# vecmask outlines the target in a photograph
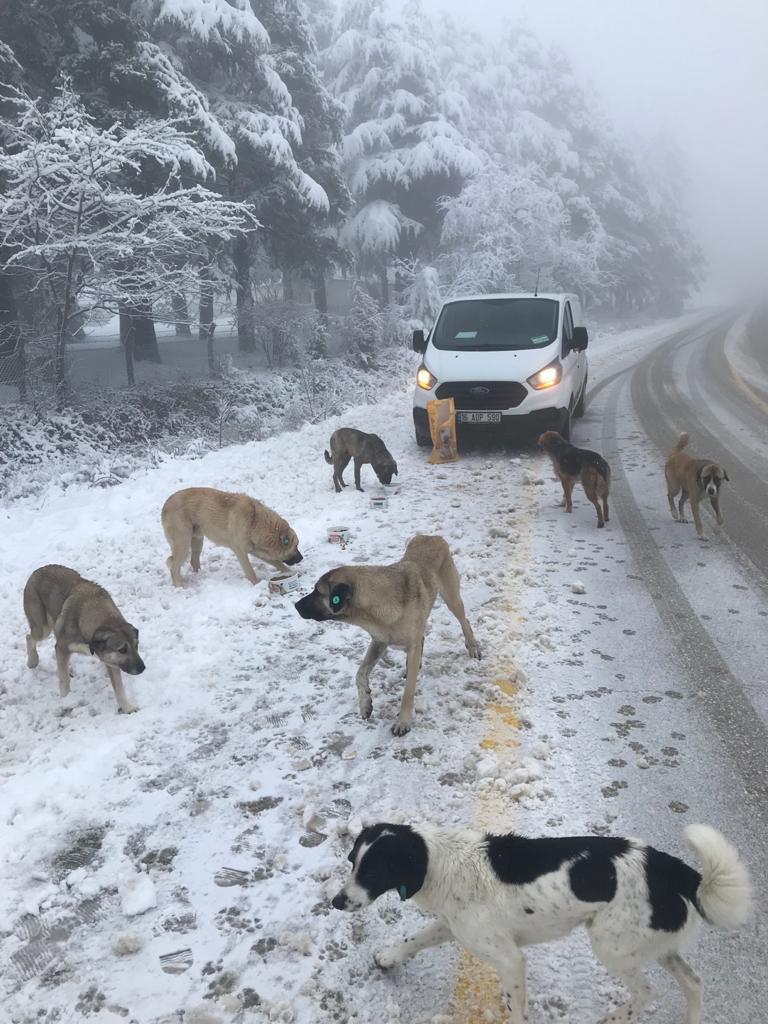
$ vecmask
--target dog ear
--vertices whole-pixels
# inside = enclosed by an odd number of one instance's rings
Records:
[[[138,644],[139,640],[139,631],[136,627],[129,623],[128,625],[132,632],[133,632],[136,644]]]
[[[730,482],[729,479],[728,475],[725,469],[723,467],[723,477],[724,481]]]
[[[92,637],[89,643],[89,650],[92,655],[96,655],[100,652],[104,651],[107,645],[108,635],[105,630],[97,630]]]
[[[393,461],[394,469],[393,468],[393,473],[395,476],[398,475],[398,467],[396,461]]]
[[[329,601],[332,613],[337,614],[345,609],[349,602],[352,594],[352,589],[351,585],[344,583],[332,584],[330,588]]]

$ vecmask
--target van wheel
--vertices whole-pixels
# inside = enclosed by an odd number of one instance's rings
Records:
[[[566,410],[562,416],[559,432],[565,441],[569,441],[571,436],[571,424],[572,418],[570,410]]]
[[[415,435],[416,442],[419,447],[427,447],[432,445],[432,441],[430,435],[425,435],[416,430]]]
[[[573,415],[578,418],[582,418],[585,414],[586,404],[586,396],[587,392],[588,376],[585,379],[583,389],[579,400],[573,411]]]

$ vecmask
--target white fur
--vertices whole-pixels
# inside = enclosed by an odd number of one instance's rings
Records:
[[[748,917],[751,906],[751,888],[748,874],[735,849],[721,834],[711,827],[703,824],[693,824],[686,829],[686,838],[700,860],[702,867],[702,881],[698,893],[699,902],[708,921],[721,928],[736,928],[744,924]]]
[[[651,912],[645,875],[644,846],[639,840],[630,840],[630,851],[614,860],[617,876],[616,895],[608,902],[581,902],[573,893],[568,874],[573,861],[527,885],[512,885],[501,882],[494,873],[486,853],[482,832],[421,827],[417,830],[428,847],[428,867],[423,887],[412,897],[414,902],[438,920],[405,942],[378,952],[375,959],[382,968],[394,967],[426,948],[453,940],[498,970],[511,1024],[524,1024],[528,1019],[524,947],[562,937],[580,925],[586,927],[594,953],[609,971],[622,979],[631,994],[629,1002],[610,1013],[601,1024],[632,1024],[654,994],[642,975],[643,968],[656,961],[676,979],[687,1001],[686,1024],[701,1024],[701,986],[698,978],[678,952],[696,933],[702,920],[695,907],[689,906],[687,919],[678,932],[666,932],[650,928]],[[749,906],[749,881],[733,847],[714,829],[702,825],[688,828],[687,837],[701,859],[704,871],[698,897],[709,921],[727,927],[743,923]],[[352,876],[343,890],[360,906],[360,888]]]

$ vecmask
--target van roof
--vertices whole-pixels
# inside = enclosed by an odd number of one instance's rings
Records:
[[[486,293],[452,296],[446,299],[443,304],[459,301],[470,301],[488,299],[532,299],[536,298],[553,300],[557,301],[574,300],[578,301],[578,297],[571,293],[551,293],[539,292],[538,294],[530,292],[516,292],[512,293]]]

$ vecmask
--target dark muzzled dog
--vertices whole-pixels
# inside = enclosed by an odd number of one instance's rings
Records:
[[[453,941],[493,966],[498,972],[511,1024],[527,1022],[526,946],[558,939],[584,924],[597,959],[627,986],[631,999],[605,1019],[605,1024],[629,1024],[651,1000],[654,993],[641,972],[655,961],[673,976],[684,993],[688,1009],[687,1024],[701,1024],[701,986],[698,978],[679,953],[704,922],[723,928],[738,928],[748,917],[751,901],[749,876],[736,851],[713,827],[691,824],[685,833],[702,866],[702,872],[637,840],[597,836],[530,839],[513,834],[494,835],[471,830],[380,823],[362,830],[349,855],[352,875],[330,902],[335,909],[353,911],[365,908],[385,893],[394,890],[402,901],[410,900],[437,920],[402,943],[377,952],[373,958],[384,970],[402,963],[424,949]]]
[[[563,487],[563,505],[567,513],[572,513],[572,493],[576,483],[580,481],[588,499],[594,506],[597,512],[598,528],[602,528],[609,519],[608,497],[610,492],[610,467],[601,455],[591,450],[577,448],[555,431],[547,431],[538,438],[539,447],[549,456],[555,472]]]
[[[354,458],[354,475],[356,490],[363,491],[359,477],[363,464],[370,464],[382,485],[389,485],[398,472],[397,464],[380,437],[351,428],[340,428],[333,433],[330,440],[330,452],[324,451],[325,462],[333,466],[333,482],[337,493],[347,486],[342,475],[350,460]]]
[[[467,651],[472,658],[480,658],[480,650],[466,616],[460,592],[460,580],[448,546],[443,538],[435,536],[417,536],[410,541],[401,560],[388,566],[341,566],[323,575],[317,582],[313,591],[294,605],[303,618],[318,621],[338,620],[362,627],[372,636],[368,649],[356,675],[360,713],[365,720],[373,713],[369,675],[390,645],[407,651],[406,683],[397,720],[392,730],[395,735],[404,735],[411,727],[417,677],[420,669],[427,622],[438,594],[461,625]]]
[[[684,508],[686,500],[690,500],[691,510],[699,539],[706,539],[699,510],[700,503],[704,496],[708,498],[715,514],[717,525],[723,525],[724,521],[720,507],[720,490],[722,483],[730,480],[723,466],[711,459],[696,458],[684,450],[690,441],[688,435],[683,432],[669,454],[665,467],[668,500],[673,519],[682,523],[686,523]],[[674,499],[680,493],[677,510]]]
[[[138,652],[139,631],[125,620],[107,591],[97,584],[82,577],[76,571],[61,565],[49,565],[33,571],[24,589],[23,602],[30,631],[26,638],[28,667],[35,668],[40,663],[36,645],[53,631],[60,695],[65,698],[70,692],[69,660],[72,653],[90,654],[97,657],[106,667],[120,711],[128,714],[138,709],[128,701],[120,672],[136,675],[143,673],[146,667]]]

